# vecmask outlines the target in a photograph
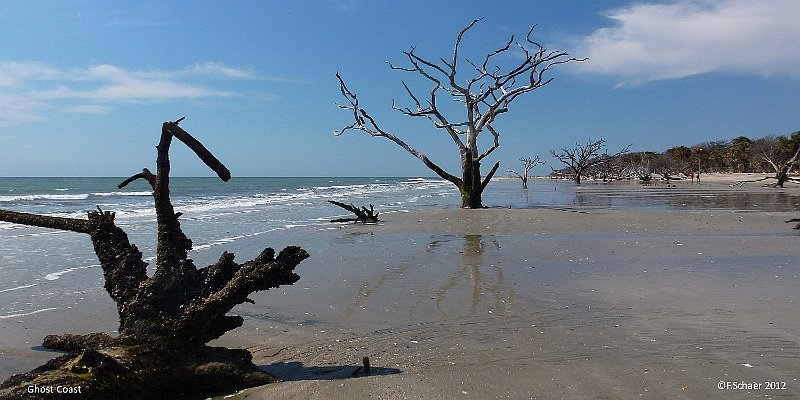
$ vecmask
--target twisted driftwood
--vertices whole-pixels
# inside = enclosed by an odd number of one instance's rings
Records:
[[[81,392],[68,395],[40,390],[34,398],[170,398],[178,396],[217,393],[268,383],[275,380],[252,363],[250,353],[245,350],[209,347],[205,344],[242,325],[243,317],[226,315],[233,307],[244,302],[254,302],[247,297],[254,292],[292,284],[300,278],[292,270],[309,255],[305,250],[294,246],[286,247],[276,257],[274,249],[267,248],[255,259],[239,264],[235,262],[233,253],[224,252],[215,264],[198,269],[187,255],[193,245],[183,232],[169,196],[169,148],[173,137],[184,143],[225,182],[231,178],[229,170],[195,139],[178,125],[181,120],[163,123],[160,142],[157,147],[157,171],[155,175],[146,169],[120,183],[120,189],[136,179],[145,179],[153,189],[158,229],[156,272],[148,278],[146,263],[137,247],[129,242],[127,234],[114,223],[115,213],[99,210],[89,212],[87,220],[45,216],[0,210],[1,221],[89,234],[103,271],[106,290],[117,305],[120,323],[118,337],[113,338],[106,334],[48,336],[45,340],[46,347],[70,352],[30,372],[13,376],[0,386],[0,399],[30,399],[29,387],[35,384],[38,388],[79,387]]]
[[[379,213],[374,212],[374,207],[371,203],[368,209],[362,206],[360,209],[352,204],[347,204],[331,200],[327,201],[346,210],[347,210],[355,214],[355,218],[339,218],[330,221],[333,222],[351,222],[372,223],[379,222],[378,215]]]

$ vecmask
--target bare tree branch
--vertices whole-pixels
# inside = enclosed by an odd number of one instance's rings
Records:
[[[587,170],[601,163],[610,161],[628,152],[630,147],[630,144],[618,152],[612,155],[604,154],[601,156],[599,152],[605,145],[605,140],[602,138],[596,141],[590,141],[584,145],[577,143],[574,148],[563,148],[558,152],[551,150],[550,154],[564,164],[574,172],[573,180],[579,184],[582,176]]]
[[[424,154],[411,147],[398,137],[381,129],[371,116],[364,109],[360,108],[357,97],[347,88],[345,83],[338,72],[336,75],[339,81],[342,94],[349,100],[350,106],[340,106],[340,108],[353,110],[355,119],[354,123],[345,127],[339,131],[333,134],[340,135],[348,130],[361,130],[375,137],[384,137],[394,142],[413,155],[422,161],[425,165],[439,176],[459,186],[461,185],[461,179],[448,173],[432,161]]]
[[[499,162],[496,162],[490,171],[484,178],[481,184],[481,190],[485,189],[486,185],[487,186],[491,179],[499,168],[500,164]]]
[[[460,30],[455,40],[451,59],[439,58],[428,59],[418,55],[416,47],[404,52],[407,64],[400,66],[388,63],[391,70],[415,73],[433,84],[427,103],[403,80],[402,84],[413,105],[409,107],[402,107],[392,101],[392,108],[407,116],[428,118],[436,128],[446,130],[458,148],[461,158],[462,178],[458,178],[444,171],[402,140],[380,128],[365,110],[360,107],[357,96],[348,89],[337,71],[341,92],[348,102],[338,107],[353,112],[353,123],[333,133],[338,136],[349,130],[361,130],[373,136],[387,137],[421,160],[438,175],[457,185],[462,194],[462,207],[481,207],[480,195],[488,180],[480,177],[480,162],[500,146],[500,134],[493,125],[499,116],[509,112],[511,103],[520,96],[542,87],[552,81],[546,74],[552,67],[566,63],[584,61],[561,51],[549,51],[531,39],[534,29],[529,29],[524,42],[515,41],[513,36],[502,46],[486,53],[480,64],[464,59],[472,76],[462,78],[459,69],[461,44],[465,36],[483,18],[477,18]],[[438,106],[437,97],[444,94],[449,95],[450,100],[463,104],[465,115],[458,118],[447,116]],[[478,137],[484,130],[489,131],[493,138],[491,146],[482,151],[478,149]],[[525,56],[520,60],[502,56],[511,51],[514,44]],[[491,177],[497,169],[493,169],[487,177]]]
[[[486,157],[499,147],[499,134],[491,125],[487,125],[486,128],[490,131],[493,136],[493,143],[491,147],[489,148],[483,153],[478,157],[478,161],[480,161]]]

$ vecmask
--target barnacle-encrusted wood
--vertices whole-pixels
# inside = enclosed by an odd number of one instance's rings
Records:
[[[72,352],[28,373],[14,376],[0,386],[0,398],[28,398],[27,387],[33,382],[42,387],[48,384],[81,386],[80,398],[150,398],[197,393],[219,392],[271,382],[274,378],[256,368],[248,351],[206,347],[206,343],[241,325],[242,317],[225,315],[236,305],[252,301],[247,297],[252,293],[296,282],[300,278],[292,270],[309,255],[303,249],[293,246],[286,247],[276,257],[274,249],[267,248],[256,258],[241,264],[235,263],[233,253],[224,252],[215,264],[198,269],[187,255],[193,245],[183,232],[169,196],[169,149],[173,137],[184,143],[225,182],[231,178],[228,169],[200,143],[178,125],[181,120],[164,123],[157,151],[157,171],[155,175],[146,169],[121,183],[120,189],[136,179],[145,179],[153,189],[157,219],[158,240],[155,273],[150,277],[140,251],[129,241],[126,233],[114,223],[115,213],[99,210],[88,212],[88,219],[62,218],[0,210],[0,220],[9,222],[89,234],[104,273],[105,288],[117,305],[120,323],[118,338],[98,334],[49,336],[46,343],[57,349]],[[65,395],[53,393],[54,398],[62,399]],[[38,393],[46,399],[49,393]]]

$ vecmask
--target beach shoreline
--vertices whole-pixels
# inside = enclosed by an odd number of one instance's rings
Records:
[[[761,181],[758,181],[763,178],[771,178],[775,176],[775,173],[708,172],[701,173],[701,181],[699,184],[738,185],[743,182],[750,188],[768,185],[775,182],[774,178]],[[655,179],[650,181],[656,183],[683,183],[697,185],[696,181],[690,180],[686,177],[672,178],[668,181],[663,179],[660,175],[656,174]],[[560,178],[556,179],[546,176],[531,176],[530,179],[545,180],[569,180]],[[584,178],[581,182],[588,183],[600,183],[604,181],[596,180],[588,178]],[[630,180],[619,180],[609,181],[606,183],[611,183],[638,182],[634,179]],[[515,176],[503,176],[499,179],[508,180],[518,180],[519,178]],[[791,182],[787,182],[787,187],[798,187],[797,183]]]

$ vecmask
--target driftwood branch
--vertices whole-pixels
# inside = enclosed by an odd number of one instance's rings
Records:
[[[117,188],[121,189],[125,187],[129,184],[136,180],[140,179],[144,179],[148,182],[152,189],[155,189],[156,183],[156,175],[152,174],[150,170],[145,167],[142,172],[134,175],[128,178],[119,184]]]
[[[791,182],[800,183],[800,178],[788,177],[789,176],[784,177],[776,176],[768,176],[763,178],[751,180],[737,180],[735,184],[730,186],[737,186],[741,187],[747,183],[753,183],[760,182],[768,180],[776,180],[777,182],[771,185],[767,185],[770,187],[777,187],[781,184],[787,182]]]
[[[230,171],[209,151],[198,141],[191,135],[180,127],[177,122],[165,122],[165,127],[173,136],[181,141],[188,147],[210,168],[218,175],[220,179],[227,182],[231,177]]]
[[[63,230],[81,233],[89,233],[91,228],[90,224],[85,220],[70,218],[47,216],[18,212],[4,210],[0,210],[0,221],[2,221],[24,225]]]
[[[347,204],[331,200],[328,201],[330,203],[342,208],[355,214],[356,218],[339,218],[330,221],[333,222],[351,222],[372,223],[379,222],[378,213],[374,213],[374,208],[371,203],[368,210],[366,207],[359,208],[352,204]]]
[[[158,239],[155,274],[147,276],[147,264],[138,248],[130,242],[126,233],[115,224],[114,212],[90,211],[87,220],[46,216],[0,210],[0,221],[89,234],[104,275],[106,290],[117,305],[119,316],[119,337],[111,339],[105,334],[48,336],[48,346],[75,352],[56,359],[34,371],[12,377],[0,386],[0,398],[25,394],[32,381],[41,386],[65,384],[82,387],[87,398],[157,398],[208,392],[229,391],[270,382],[274,379],[254,365],[248,351],[206,347],[206,343],[241,325],[242,317],[226,315],[238,304],[253,301],[248,297],[251,293],[294,283],[300,278],[294,271],[297,265],[309,256],[305,250],[294,246],[286,247],[276,257],[273,249],[267,248],[255,259],[240,264],[235,262],[233,254],[224,252],[216,264],[198,269],[187,255],[193,244],[182,230],[169,196],[169,149],[173,135],[189,147],[224,180],[231,178],[228,169],[201,144],[177,125],[181,120],[164,123],[157,151],[157,172],[154,176],[147,168],[122,182],[120,188],[138,179],[145,179],[152,186],[157,218]]]

